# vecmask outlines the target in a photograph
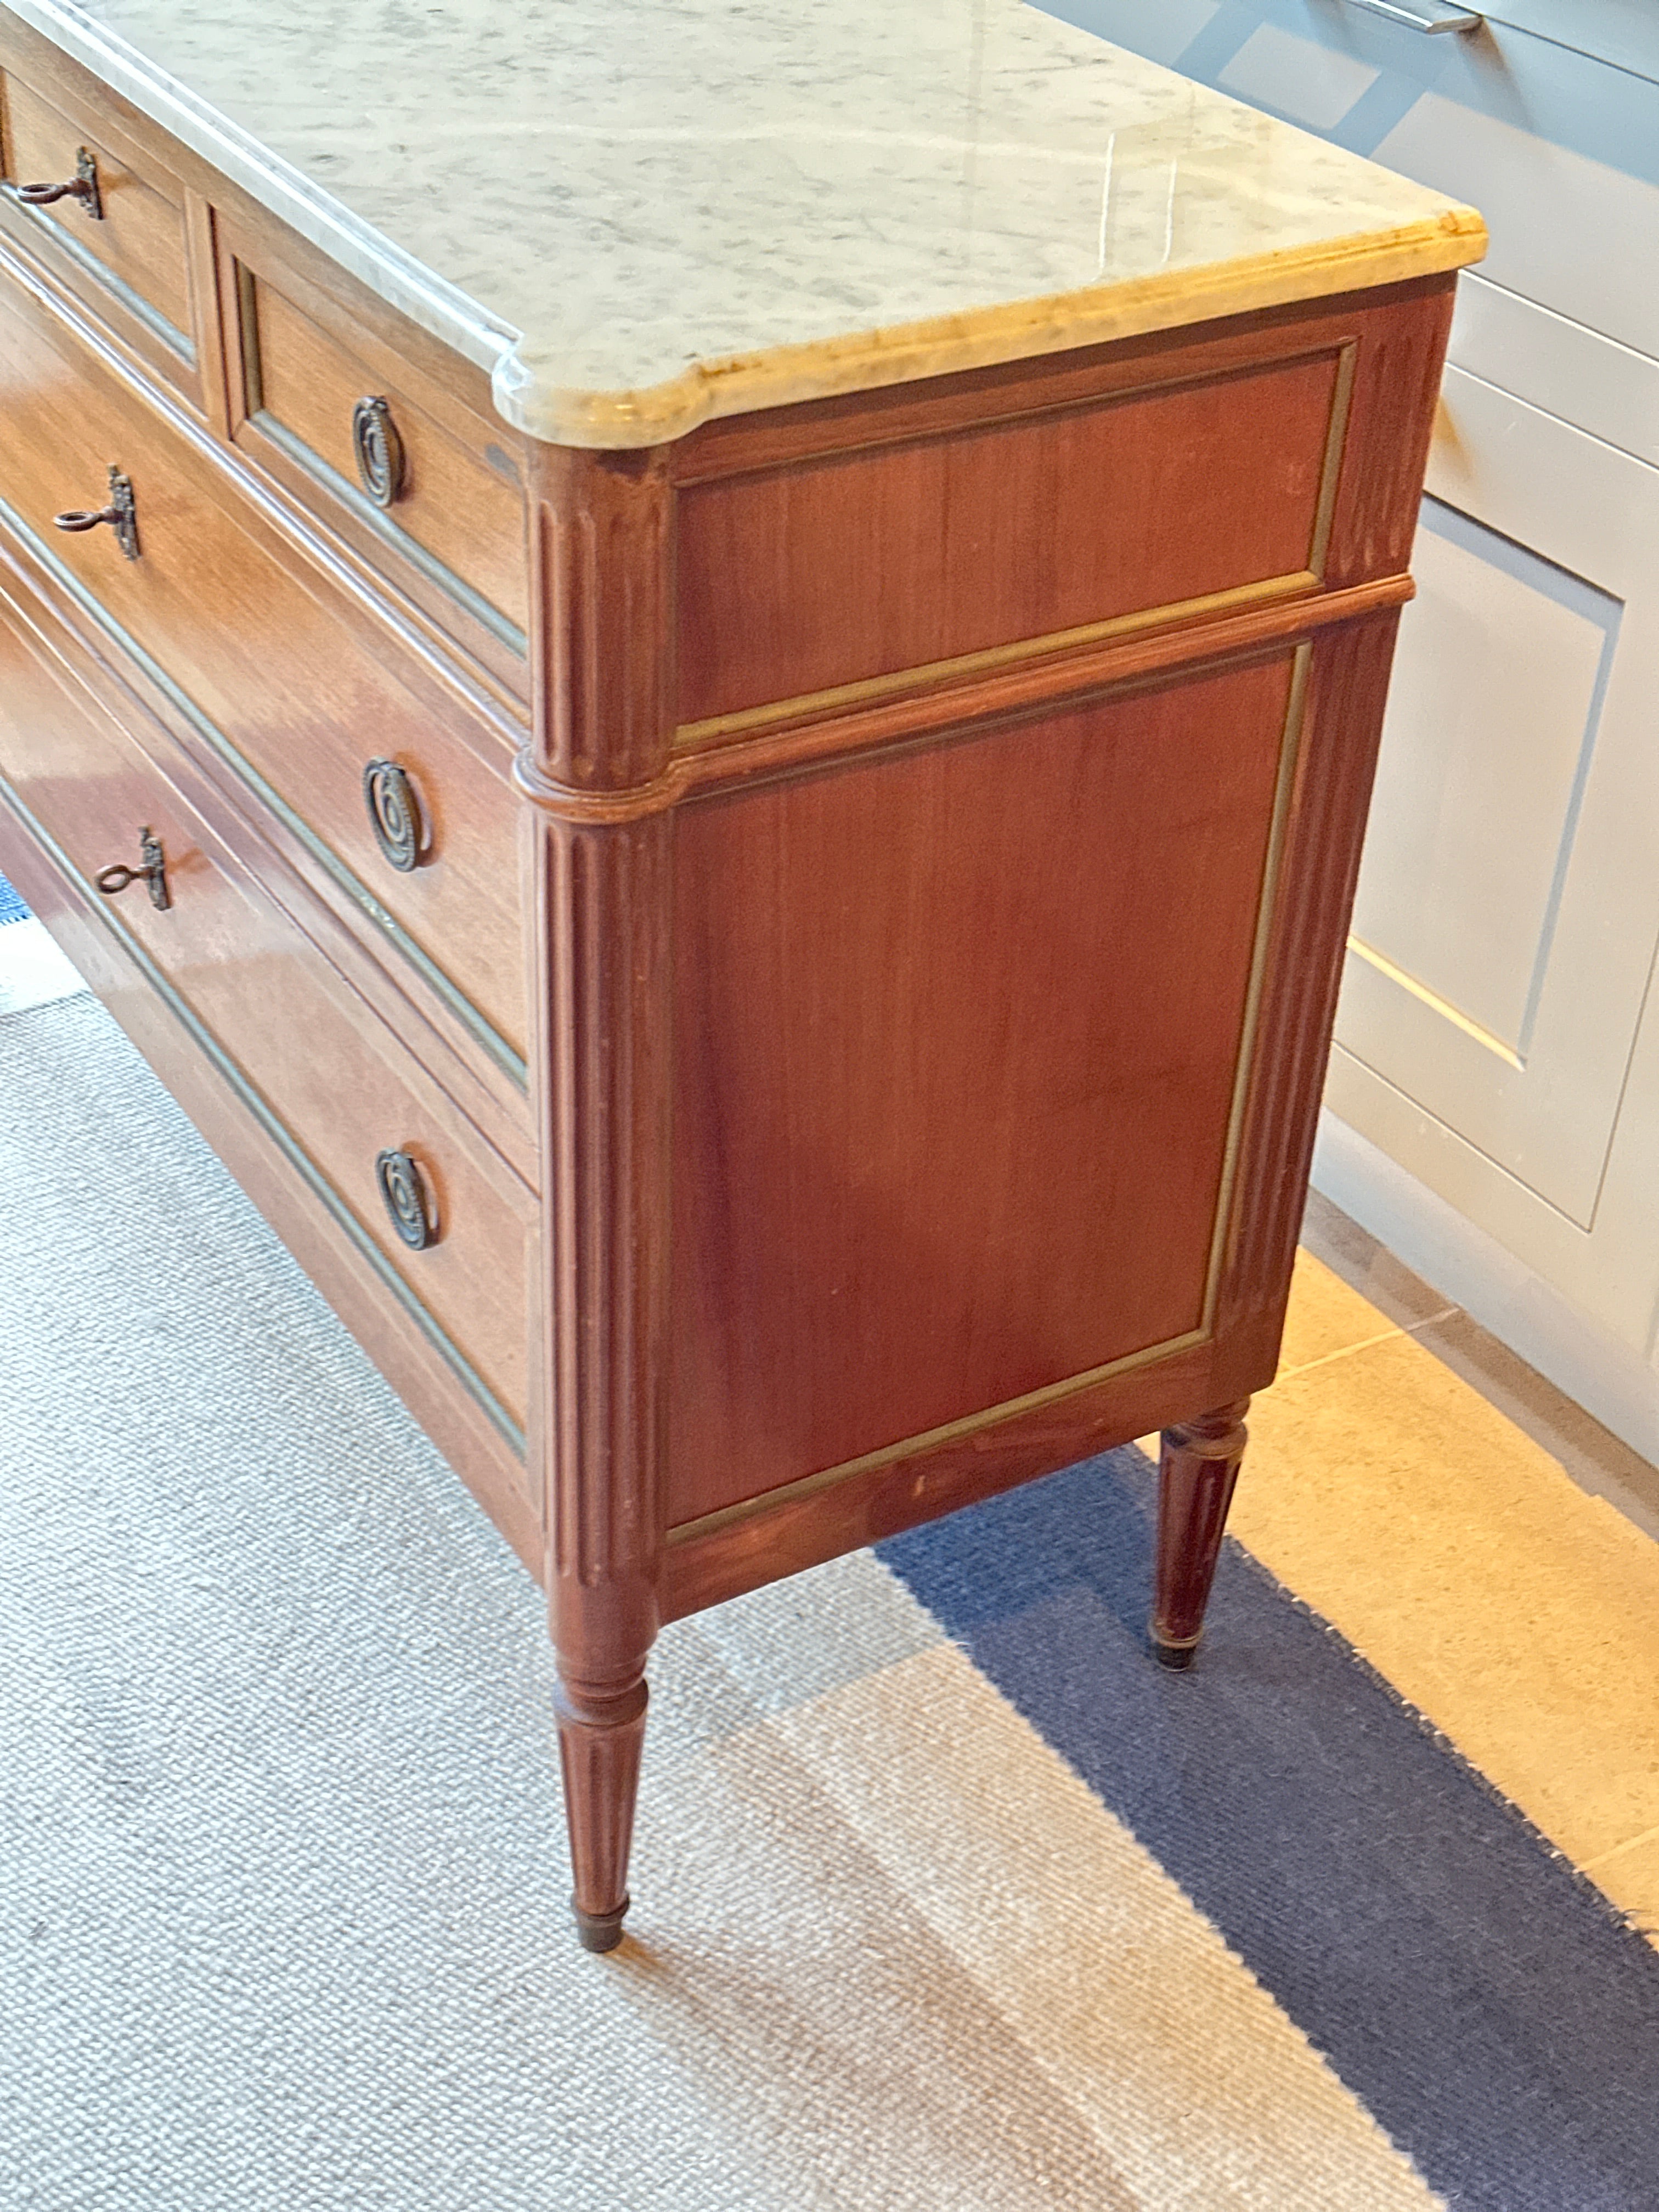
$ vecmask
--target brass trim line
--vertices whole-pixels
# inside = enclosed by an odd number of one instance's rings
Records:
[[[671,1548],[702,1540],[732,1526],[814,1495],[871,1470],[896,1464],[939,1446],[965,1438],[1018,1415],[1041,1409],[1115,1376],[1202,1344],[1207,1340],[1205,1330],[1190,1331],[892,1444],[874,1450],[670,1528],[665,1539]]]
[[[1203,1310],[1205,1333],[1212,1332],[1231,1225],[1232,1205],[1273,926],[1277,916],[1279,885],[1304,719],[1312,652],[1311,643],[1304,642],[1295,647],[1251,959],[1232,1100],[1223,1158]]]
[[[1336,507],[1352,390],[1357,371],[1358,342],[1349,339],[1339,346],[1331,407],[1309,559],[1310,568],[1322,583]]]
[[[1001,673],[1024,665],[1159,627],[1193,623],[1204,617],[1264,602],[1284,600],[1316,592],[1322,579],[1310,568],[963,654],[679,726],[672,739],[676,752],[700,751],[765,733],[775,725],[823,718],[984,674]]]

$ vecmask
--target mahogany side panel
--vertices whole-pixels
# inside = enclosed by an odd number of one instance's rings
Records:
[[[1143,1436],[1173,1419],[1188,1419],[1272,1379],[1273,1356],[1207,1340],[978,1425],[906,1443],[849,1474],[838,1470],[821,1484],[811,1478],[671,1530],[664,1583],[665,1619],[678,1618],[905,1530]]]
[[[1201,1329],[1291,682],[1293,653],[1274,655],[1108,700],[1085,700],[969,737],[683,808],[678,832],[672,1519],[677,1523]]]
[[[689,486],[678,499],[680,720],[688,723],[840,684],[1289,576],[1312,581],[1329,438],[1343,356],[1329,347],[1304,356],[1034,415]]]

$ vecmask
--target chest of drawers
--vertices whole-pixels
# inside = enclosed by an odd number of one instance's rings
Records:
[[[882,316],[838,303],[826,266],[816,337],[726,300],[723,342],[629,339],[661,374],[599,374],[575,305],[480,368],[477,316],[445,324],[392,246],[365,231],[347,254],[286,169],[262,198],[249,141],[179,98],[179,58],[116,46],[72,8],[0,15],[7,187],[0,214],[0,857],[549,1591],[580,1933],[596,1949],[618,1940],[650,1645],[660,1623],[1159,1426],[1166,1431],[1153,1649],[1191,1658],[1243,1440],[1243,1403],[1274,1368],[1372,763],[1456,269],[1480,250],[1477,218],[1215,101],[1196,126],[1146,117],[1173,81],[1076,41],[1085,83],[1028,125],[1108,146],[1107,205],[1143,244],[1167,218],[1162,256],[1035,289],[1041,191],[1008,191],[1013,271],[893,276]],[[1006,133],[1038,43],[1073,34],[1008,9],[988,112]],[[1186,257],[1170,257],[1181,175],[1200,180]]]

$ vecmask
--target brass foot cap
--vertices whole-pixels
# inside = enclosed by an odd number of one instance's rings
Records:
[[[1199,1636],[1180,1640],[1165,1640],[1155,1628],[1149,1633],[1149,1643],[1152,1654],[1162,1666],[1173,1670],[1185,1670],[1192,1666],[1200,1641]]]
[[[629,1899],[624,1899],[619,1906],[609,1912],[598,1914],[586,1912],[574,1903],[572,1907],[579,1940],[582,1947],[590,1953],[602,1954],[617,1948],[622,1939],[623,1921],[629,1906]]]

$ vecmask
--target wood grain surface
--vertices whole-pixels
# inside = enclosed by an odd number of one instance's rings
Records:
[[[181,353],[191,351],[191,282],[185,239],[183,186],[159,164],[128,146],[124,160],[94,118],[64,112],[34,91],[16,72],[8,72],[4,82],[4,140],[8,178],[15,183],[60,182],[76,176],[77,155],[83,147],[95,157],[102,219],[92,220],[75,199],[64,199],[39,210],[79,264],[89,257],[165,320]]]
[[[353,491],[359,485],[352,441],[352,410],[365,395],[386,398],[405,454],[405,485],[383,519],[386,526],[404,532],[507,618],[521,635],[528,624],[524,489],[507,477],[517,441],[504,427],[461,415],[452,406],[441,422],[410,391],[417,374],[404,362],[366,362],[287,297],[278,283],[249,272],[239,289],[244,378],[242,404],[255,427],[284,430]]]
[[[512,1047],[522,1053],[526,1029],[514,811],[500,735],[452,703],[440,710],[414,659],[313,569],[291,572],[235,483],[15,287],[0,288],[0,496],[280,798],[318,835]],[[390,867],[374,839],[362,794],[362,768],[374,757],[396,761],[417,784],[428,830],[426,860],[409,875]],[[51,526],[58,509],[100,504],[110,463],[131,477],[137,503],[142,558],[126,562],[108,530],[62,537]]]
[[[1335,349],[1198,382],[1103,397],[1095,401],[693,484],[679,499],[679,715],[683,723],[1280,578],[1310,575],[1340,356]]]
[[[677,883],[674,1389],[670,1463],[675,1522],[1201,1328],[1292,665],[1283,654],[1109,702],[1087,702],[973,738],[687,809],[680,823]]]
[[[106,902],[106,926],[149,960],[310,1161],[363,1233],[457,1346],[520,1426],[526,1411],[528,1248],[536,1218],[533,1199],[300,929],[276,895],[301,902],[268,863],[261,878],[212,829],[201,810],[205,796],[160,731],[146,731],[149,750],[94,707],[64,662],[52,662],[17,608],[0,632],[0,766],[7,790],[52,839],[82,884],[111,865],[137,866],[140,830],[152,830],[165,852],[170,908],[158,912],[139,883]],[[436,1208],[438,1241],[413,1252],[395,1234],[379,1194],[374,1163],[381,1149],[404,1150],[416,1158]]]

